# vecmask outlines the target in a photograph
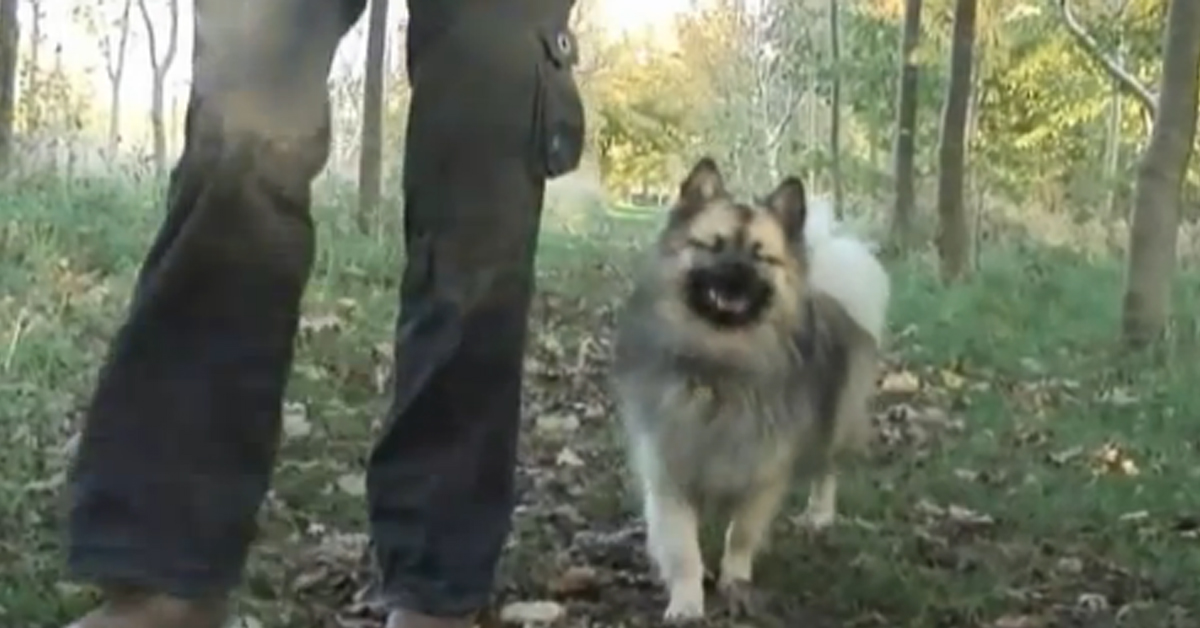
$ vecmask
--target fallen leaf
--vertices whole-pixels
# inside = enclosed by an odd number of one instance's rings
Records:
[[[1080,446],[1075,446],[1055,453],[1050,454],[1049,458],[1052,463],[1061,466],[1068,464],[1072,460],[1077,458],[1084,453],[1084,448]]]
[[[307,409],[304,404],[297,402],[288,402],[284,404],[283,419],[283,432],[285,437],[290,439],[307,437],[312,431],[312,426],[307,416]]]
[[[965,385],[966,379],[962,376],[950,370],[945,370],[945,369],[940,372],[943,386],[948,389],[953,390],[959,390]]]
[[[37,480],[26,483],[23,487],[27,492],[52,492],[62,487],[66,481],[66,475],[65,471],[60,471],[43,480]]]
[[[532,601],[528,602],[516,602],[508,604],[500,610],[500,621],[506,624],[513,624],[525,626],[535,626],[553,623],[565,615],[565,609],[561,604],[551,601]]]
[[[556,464],[568,467],[580,467],[584,465],[582,458],[570,448],[564,447],[558,454],[556,457]]]
[[[337,489],[346,494],[355,497],[363,497],[366,493],[366,482],[365,475],[360,473],[350,473],[339,476],[335,483]]]
[[[263,628],[263,623],[251,615],[241,615],[233,618],[227,623],[226,628]]]
[[[1079,596],[1076,603],[1077,607],[1089,613],[1097,613],[1107,610],[1110,606],[1109,600],[1104,595],[1096,593],[1084,593]]]
[[[1044,374],[1047,370],[1044,364],[1043,364],[1037,359],[1029,357],[1025,357],[1019,361],[1020,365],[1026,370],[1034,374]]]
[[[547,414],[538,417],[535,422],[535,428],[539,431],[545,433],[555,433],[572,432],[579,428],[580,422],[577,416],[569,414]]]
[[[586,566],[572,566],[567,569],[554,580],[549,587],[551,592],[557,595],[577,595],[598,588],[598,574],[594,568]]]
[[[1150,513],[1144,509],[1139,511],[1130,512],[1120,515],[1118,520],[1122,522],[1138,522],[1148,520],[1150,517]]]
[[[989,515],[972,510],[965,507],[954,505],[950,505],[946,511],[947,517],[952,522],[963,525],[976,526],[989,526],[995,523],[994,519]]]
[[[1045,624],[1040,618],[1029,615],[1007,615],[998,619],[992,624],[992,628],[1042,628]]]
[[[968,469],[960,468],[953,471],[954,475],[960,479],[970,482],[973,482],[978,480],[980,476],[979,472]]]
[[[896,371],[886,374],[879,388],[884,392],[900,394],[914,394],[920,390],[920,380],[916,375],[909,371]]]
[[[1081,559],[1074,557],[1065,557],[1056,562],[1056,568],[1059,572],[1072,575],[1077,575],[1083,572],[1084,564]]]
[[[1120,474],[1128,476],[1136,476],[1141,473],[1136,463],[1128,453],[1116,443],[1107,443],[1093,453],[1093,469],[1100,474]]]
[[[344,323],[343,319],[336,315],[328,314],[327,315],[309,316],[302,317],[299,324],[299,330],[303,333],[318,333],[326,331],[336,331],[340,330],[344,327]]]
[[[1136,403],[1140,400],[1127,389],[1123,387],[1116,387],[1103,393],[1099,396],[1098,401],[1116,406],[1128,406]]]

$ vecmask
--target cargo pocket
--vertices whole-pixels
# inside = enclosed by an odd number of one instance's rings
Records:
[[[535,159],[546,177],[553,178],[570,172],[579,165],[583,150],[585,134],[585,116],[580,94],[572,69],[578,58],[576,37],[565,27],[542,27],[538,32],[545,56],[538,62],[534,128],[534,143]]]

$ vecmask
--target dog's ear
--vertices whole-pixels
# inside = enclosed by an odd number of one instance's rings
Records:
[[[678,198],[670,213],[669,224],[673,226],[679,226],[687,222],[706,207],[709,201],[725,193],[724,179],[715,161],[710,157],[705,156],[698,160],[680,186]]]
[[[704,203],[725,193],[725,186],[723,177],[715,161],[710,157],[705,156],[698,160],[680,186],[680,200],[690,203]]]
[[[806,193],[804,185],[801,179],[795,176],[788,176],[767,196],[765,205],[776,217],[780,221],[789,240],[795,242],[802,241],[805,222],[807,216]]]

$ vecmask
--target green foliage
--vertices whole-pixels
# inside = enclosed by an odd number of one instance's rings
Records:
[[[644,39],[628,36],[605,48],[605,66],[593,76],[589,89],[595,103],[591,111],[595,149],[604,180],[615,193],[629,194],[636,191],[657,190],[670,181],[672,161],[688,141],[684,124],[691,101],[685,84],[687,69],[678,56],[663,54]]]
[[[774,162],[780,170],[815,173],[819,183],[827,170],[828,84],[834,68],[828,54],[827,14],[822,4],[765,2],[757,15],[741,0],[721,0],[679,18],[672,40],[626,39],[604,49],[605,71],[588,96],[600,131],[596,141],[606,182],[620,194],[645,188],[660,189],[673,185],[672,158],[704,152],[723,159],[736,182],[757,187]],[[1133,164],[1148,132],[1138,101],[1122,93],[1118,170],[1109,173],[1103,159],[1113,84],[1103,70],[1084,53],[1068,33],[1054,1],[1028,0],[1013,3],[981,2],[970,172],[974,187],[1009,202],[1026,203],[1031,196],[1062,198],[1071,211],[1091,217],[1108,215],[1099,200],[1112,188],[1128,190]],[[842,5],[843,167],[851,194],[868,198],[886,197],[895,127],[894,123],[903,2],[875,0]],[[1071,4],[1080,20],[1105,49],[1116,55],[1120,44],[1126,69],[1153,91],[1157,89],[1163,3],[1156,0],[1130,0],[1119,16],[1105,0],[1076,0]],[[933,176],[947,70],[951,4],[948,0],[924,0],[922,39],[916,57],[920,69],[916,171],[926,181]],[[788,89],[802,98],[777,146],[769,144],[768,132],[789,96]],[[786,62],[766,63],[763,44],[786,52]],[[1200,167],[1193,167],[1191,180],[1200,182]]]

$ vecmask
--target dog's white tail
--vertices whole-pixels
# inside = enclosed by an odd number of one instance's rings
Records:
[[[805,221],[805,238],[809,255],[809,282],[812,287],[830,295],[844,307],[851,318],[875,338],[876,342],[882,342],[886,324],[886,316],[890,295],[890,280],[884,268],[875,255],[869,243],[841,229],[828,199],[817,197],[810,200]]]

